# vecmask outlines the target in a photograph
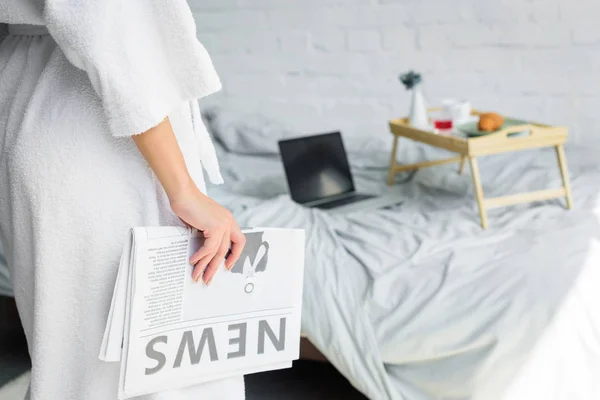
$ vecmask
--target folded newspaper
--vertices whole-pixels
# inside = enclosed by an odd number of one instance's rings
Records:
[[[197,230],[184,227],[142,227],[133,229],[123,251],[99,358],[108,362],[121,362],[119,400],[165,390],[184,387],[217,379],[288,367],[299,356],[300,324],[304,262],[304,231],[292,229],[258,228],[245,229],[246,245],[240,258],[230,271],[220,268],[209,286],[192,281],[192,265],[188,262],[191,255],[200,248],[203,238]]]

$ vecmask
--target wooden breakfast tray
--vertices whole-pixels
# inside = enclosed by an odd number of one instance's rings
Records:
[[[515,125],[483,136],[471,137],[454,134],[438,134],[430,131],[414,128],[408,124],[408,118],[390,120],[389,125],[394,138],[387,184],[392,185],[396,174],[403,171],[456,162],[460,162],[459,173],[463,172],[465,162],[467,158],[470,164],[475,192],[480,214],[482,227],[487,229],[487,209],[521,203],[564,197],[568,208],[572,208],[572,199],[565,154],[563,146],[568,137],[568,129],[564,127],[555,127],[533,122],[528,122],[521,125]],[[484,199],[477,159],[478,156],[488,155],[521,150],[532,149],[542,147],[555,147],[557,156],[558,165],[562,176],[563,186],[559,189],[544,190],[494,198]],[[396,160],[397,146],[400,136],[457,153],[456,157],[440,160],[428,161],[405,165],[398,165]],[[479,111],[473,111],[471,115],[481,115]],[[521,132],[525,133],[517,136],[510,136]]]

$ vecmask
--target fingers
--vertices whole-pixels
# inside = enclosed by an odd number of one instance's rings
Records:
[[[199,261],[205,257],[210,255],[214,255],[218,250],[223,237],[223,233],[219,233],[209,237],[205,237],[204,242],[198,251],[193,254],[190,259],[190,263],[195,266]]]
[[[205,270],[208,264],[211,260],[212,259],[212,255],[208,255],[210,256],[206,256],[199,261],[194,267],[192,274],[192,278],[194,282],[199,282],[199,281],[203,276]]]
[[[192,279],[196,282],[201,278],[208,264],[213,258],[219,249],[223,238],[223,234],[221,234],[206,238],[202,246],[190,259],[191,264],[195,265],[192,275]]]
[[[223,236],[221,244],[218,250],[214,256],[210,261],[205,271],[204,270],[203,280],[206,285],[210,284],[219,267],[224,260],[225,255],[229,249],[230,239],[229,240],[230,235],[227,231]]]
[[[207,236],[201,248],[190,257],[190,262],[195,266],[192,275],[192,279],[197,283],[201,278],[206,285],[210,284],[220,265],[225,261],[226,268],[230,270],[238,260],[245,246],[246,238],[234,220],[229,224],[230,228],[219,234],[215,233],[209,236],[205,233]]]
[[[241,231],[237,225],[235,225],[231,232],[230,241],[231,239],[231,250],[229,255],[226,260],[225,265],[228,270],[230,270],[238,260],[240,256],[245,245],[246,239],[244,235]]]

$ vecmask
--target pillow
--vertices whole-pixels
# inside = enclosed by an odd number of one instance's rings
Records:
[[[272,118],[258,112],[245,112],[229,108],[215,107],[205,109],[202,113],[207,127],[217,144],[217,150],[223,148],[225,152],[259,156],[279,156],[278,140],[310,135],[310,133],[300,133]],[[342,132],[343,141],[351,164],[356,168],[368,168],[385,169],[389,167],[389,156],[392,146],[392,136],[387,131],[376,134],[372,132],[356,135],[346,135]],[[402,141],[399,151],[399,157],[405,160],[419,160],[420,150],[410,141]],[[326,129],[321,132],[314,132],[314,134],[323,133],[333,129]]]
[[[301,136],[301,134],[271,118],[256,112],[243,112],[221,108],[212,108],[202,112],[209,131],[215,140],[228,152],[252,155],[279,155],[278,140]]]

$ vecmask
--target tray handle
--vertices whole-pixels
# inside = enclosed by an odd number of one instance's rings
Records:
[[[532,138],[544,136],[559,131],[564,131],[566,128],[560,127],[542,126],[530,123],[523,123],[525,124],[516,125],[506,128],[492,134],[483,136],[484,137],[493,137],[501,139],[526,138]],[[518,133],[524,133],[524,135],[512,136]]]
[[[510,138],[510,136],[519,133],[524,133],[524,135],[518,137],[522,137],[539,136],[543,131],[534,125],[530,124],[522,124],[520,125],[514,125],[496,132],[496,135],[500,136],[504,138]]]

